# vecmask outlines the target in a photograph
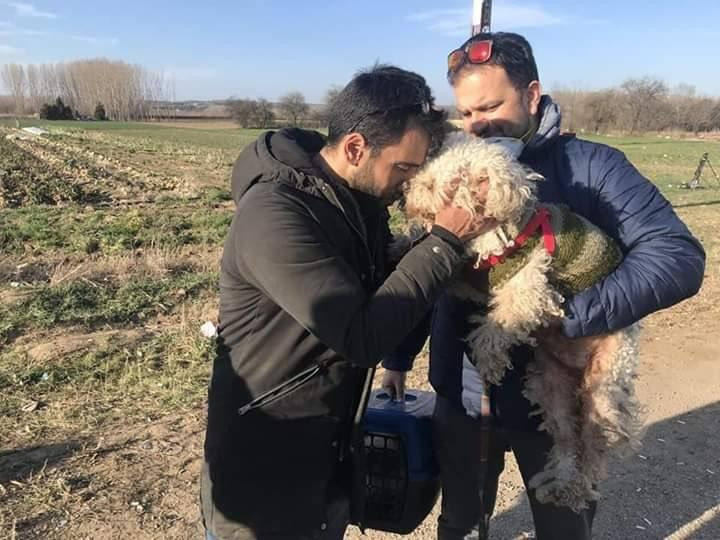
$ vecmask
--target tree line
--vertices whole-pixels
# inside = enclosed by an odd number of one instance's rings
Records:
[[[647,132],[674,131],[690,132],[696,134],[720,130],[720,99],[699,95],[693,85],[681,84],[671,89],[661,80],[649,77],[627,79],[618,87],[599,90],[581,90],[555,87],[550,93],[561,108],[563,116],[563,128],[568,131],[600,134],[609,133],[622,133],[637,134]],[[334,86],[327,90],[323,105],[311,111],[300,92],[292,92],[282,97],[276,105],[264,99],[229,99],[227,103],[231,115],[241,127],[267,128],[282,125],[327,126],[327,108],[340,89]],[[459,119],[459,115],[453,107],[448,107],[450,119]]]
[[[278,102],[274,104],[263,98],[255,99],[243,99],[231,98],[227,100],[226,104],[231,117],[243,128],[266,128],[280,126],[292,126],[323,127],[327,126],[327,110],[330,104],[340,91],[340,87],[332,86],[326,91],[323,105],[312,109],[301,92],[296,91],[290,92],[281,97]]]
[[[720,99],[701,95],[691,85],[681,84],[671,89],[661,80],[649,77],[627,79],[619,87],[590,91],[561,88],[554,89],[551,94],[561,107],[564,127],[567,131],[594,133],[600,134],[614,132],[637,134],[645,132],[680,131],[698,134],[720,130]]]
[[[166,116],[169,112],[167,104],[174,96],[173,83],[162,74],[121,61],[98,58],[53,64],[23,65],[11,63],[1,66],[0,79],[10,96],[0,99],[0,111],[22,115],[57,111],[57,100],[70,109],[74,116],[118,120],[139,120]],[[634,133],[669,131],[682,131],[696,134],[720,130],[720,98],[700,95],[692,85],[681,84],[671,89],[661,80],[649,77],[628,79],[617,87],[598,90],[581,90],[569,88],[556,88],[550,93],[562,108],[564,129],[584,133]],[[301,92],[294,91],[282,96],[276,104],[265,99],[231,98],[226,101],[227,113],[243,128],[266,128],[289,125],[294,126],[323,127],[327,125],[327,107],[340,90],[334,85],[327,90],[323,106],[310,106]],[[449,108],[451,118],[458,118],[454,108]]]
[[[174,91],[172,82],[161,73],[148,70],[142,66],[121,61],[98,58],[53,64],[25,65],[11,63],[3,65],[0,71],[0,79],[10,96],[13,113],[19,115],[40,113],[43,106],[52,106],[59,99],[77,115],[83,117],[95,117],[100,105],[108,119],[116,120],[137,120],[162,115],[160,103],[173,97]]]

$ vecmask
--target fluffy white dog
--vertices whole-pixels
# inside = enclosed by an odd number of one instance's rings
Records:
[[[595,487],[605,476],[609,454],[638,445],[641,430],[640,409],[633,390],[637,361],[637,328],[633,326],[613,334],[576,339],[563,349],[551,348],[552,339],[537,340],[538,335],[551,335],[563,314],[564,299],[589,287],[613,271],[623,257],[614,241],[584,218],[559,205],[540,204],[535,197],[535,183],[543,178],[518,162],[511,149],[495,142],[456,133],[449,135],[438,156],[429,162],[409,184],[405,196],[406,213],[415,220],[430,221],[450,200],[480,219],[494,218],[497,226],[467,244],[467,251],[474,257],[478,271],[487,270],[489,282],[487,290],[479,291],[461,280],[453,286],[452,293],[475,304],[470,321],[472,330],[467,337],[468,355],[485,383],[499,384],[507,369],[511,369],[510,348],[522,344],[536,345],[534,361],[528,367],[524,393],[544,417],[541,425],[555,440],[545,470],[533,477],[529,485],[536,490],[537,500],[567,506],[577,511],[599,497]]]

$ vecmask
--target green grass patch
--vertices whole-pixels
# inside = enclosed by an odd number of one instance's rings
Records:
[[[78,203],[98,202],[104,199],[103,195],[96,189],[81,186],[73,179],[65,177],[46,164],[8,140],[0,132],[0,206],[15,207],[31,204],[41,204],[52,205],[71,202]]]
[[[210,205],[223,204],[221,203],[232,201],[232,195],[230,190],[216,187],[212,187],[206,189],[203,193],[202,198],[206,204]]]
[[[0,251],[15,254],[26,252],[39,254],[47,250],[61,250],[67,253],[92,253],[98,251],[111,254],[146,246],[170,248],[194,244],[218,245],[222,243],[232,219],[232,211],[209,206],[171,208],[167,207],[124,209],[83,210],[76,208],[60,208],[30,207],[12,210],[0,210]],[[213,205],[221,195],[215,193],[211,196]]]
[[[172,127],[162,123],[156,125],[138,122],[47,121],[29,118],[20,120],[21,127],[41,127],[49,130],[60,129],[72,131],[95,131],[106,132],[115,136],[131,138],[143,138],[153,141],[230,150],[239,150],[257,138],[264,130],[254,129],[229,128],[225,129],[208,129],[188,127]],[[14,127],[15,119],[0,119],[0,126]]]
[[[138,278],[119,284],[103,282],[97,283],[87,280],[80,280],[56,286],[45,285],[36,288],[19,304],[11,306],[0,305],[0,343],[7,342],[33,328],[49,329],[61,325],[79,325],[92,330],[102,325],[137,324],[157,314],[170,312],[177,304],[202,292],[215,289],[218,278],[216,273],[187,273],[164,279]]]
[[[703,153],[707,152],[716,170],[720,175],[720,142],[677,139],[668,139],[658,136],[628,137],[583,136],[583,138],[612,146],[622,151],[641,173],[656,184],[663,193],[674,203],[684,203],[683,199],[688,195],[688,190],[681,188],[682,183],[691,180]],[[698,190],[698,194],[692,195],[689,199],[720,198],[720,187],[713,177],[710,171],[707,167],[703,174],[701,185],[706,189]]]
[[[19,350],[0,354],[0,432],[0,443],[12,431],[20,415],[29,433],[34,437],[57,436],[57,432],[82,430],[109,421],[128,421],[152,418],[198,406],[207,395],[207,387],[214,350],[214,341],[203,337],[194,329],[174,327],[156,335],[150,334],[131,341],[118,337],[59,359],[38,360]],[[21,409],[29,399],[40,403],[40,408],[32,414],[23,413]]]

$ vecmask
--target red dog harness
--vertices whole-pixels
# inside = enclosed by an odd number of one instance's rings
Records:
[[[505,249],[501,255],[492,255],[486,260],[479,264],[475,264],[477,269],[488,269],[502,263],[510,256],[526,244],[529,239],[539,231],[541,232],[544,246],[548,253],[552,255],[556,249],[556,242],[550,219],[551,215],[548,209],[544,207],[540,207],[532,218],[514,240],[513,244]]]

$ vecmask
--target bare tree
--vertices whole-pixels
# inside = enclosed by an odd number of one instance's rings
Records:
[[[41,102],[46,103],[52,101],[56,97],[60,96],[61,94],[58,82],[57,71],[56,66],[52,64],[41,64],[39,67],[39,81]]]
[[[710,113],[710,130],[720,130],[720,100],[716,100],[716,101]]]
[[[29,109],[34,112],[38,111],[43,103],[43,99],[41,94],[40,77],[39,67],[31,64],[27,66],[26,72],[27,86],[27,92]]]
[[[620,86],[624,94],[629,112],[629,132],[634,133],[640,128],[644,128],[642,131],[652,128],[656,121],[652,116],[658,112],[659,105],[665,100],[668,92],[667,86],[662,81],[648,77],[638,79],[628,79]]]
[[[279,106],[282,113],[286,120],[289,120],[291,125],[298,126],[300,121],[308,114],[309,108],[302,93],[298,92],[292,92],[280,98]]]
[[[682,83],[675,86],[668,97],[668,101],[673,115],[673,126],[677,129],[681,129],[684,124],[687,117],[688,110],[695,98],[696,90],[694,86]]]
[[[705,97],[694,99],[687,109],[684,124],[685,129],[692,132],[697,135],[700,131],[709,131],[713,129],[712,124],[712,115],[716,104],[712,99]]]
[[[24,67],[19,64],[11,63],[4,65],[0,74],[5,88],[10,91],[14,101],[16,114],[20,115],[24,114],[25,104],[25,98],[27,83]]]
[[[552,91],[553,99],[560,105],[562,112],[564,128],[570,131],[578,131],[583,123],[581,118],[583,111],[583,92],[577,89],[557,88]]]
[[[271,103],[262,97],[258,100],[246,99],[234,99],[232,98],[226,101],[226,106],[234,120],[243,128],[269,128],[273,123],[275,118],[275,114]]]
[[[336,85],[331,85],[327,90],[325,94],[324,103],[326,107],[330,107],[335,99],[339,96],[343,88]]]
[[[336,85],[332,85],[325,93],[324,104],[312,113],[312,119],[320,125],[325,126],[328,124],[329,118],[329,111],[332,104],[342,90],[342,88]]]
[[[104,104],[109,118],[119,120],[140,119],[158,115],[158,103],[171,94],[171,86],[162,73],[151,72],[141,66],[119,61],[98,58],[64,63],[21,66],[17,64],[4,64],[0,73],[3,82],[14,98],[17,112],[38,112],[42,104],[53,103],[58,97],[83,116],[92,117],[98,102]]]
[[[605,90],[590,93],[585,100],[585,106],[589,128],[592,132],[597,133],[606,130],[616,122],[618,110],[617,101],[618,103],[617,95],[614,90]]]
[[[0,95],[0,114],[8,114],[8,115],[13,113],[15,109],[15,102],[13,98],[9,96]]]
[[[257,127],[264,129],[271,127],[274,123],[275,119],[275,114],[271,103],[267,100],[261,97],[257,102]]]
[[[259,107],[257,101],[249,99],[233,99],[228,100],[227,105],[234,120],[243,128],[249,128],[253,126],[258,116],[258,111]]]

